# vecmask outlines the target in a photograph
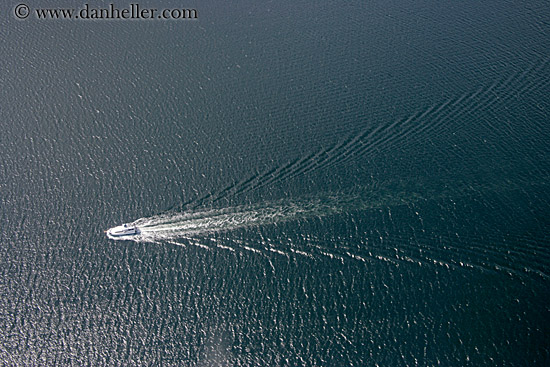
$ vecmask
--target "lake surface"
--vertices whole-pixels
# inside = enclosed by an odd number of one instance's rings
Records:
[[[198,20],[105,21],[15,20],[11,3],[0,5],[0,357],[4,365],[321,366],[544,366],[550,365],[550,9],[546,1],[505,1],[482,2],[424,1],[279,2],[255,1],[185,3],[199,12]],[[129,221],[140,229],[140,235],[113,241],[103,231]],[[168,2],[156,7],[182,7],[180,2]]]

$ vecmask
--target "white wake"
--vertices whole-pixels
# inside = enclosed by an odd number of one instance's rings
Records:
[[[233,230],[248,227],[281,223],[291,220],[296,220],[329,215],[365,205],[356,197],[328,197],[328,198],[305,201],[283,201],[260,205],[240,206],[217,209],[202,210],[178,213],[167,213],[155,216],[139,219],[128,224],[136,227],[139,231],[139,235],[116,237],[110,237],[115,240],[133,240],[139,242],[152,242],[182,238],[188,238],[194,235]]]

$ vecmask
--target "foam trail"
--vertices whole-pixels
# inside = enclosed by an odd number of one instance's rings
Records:
[[[255,226],[281,223],[290,220],[297,220],[330,215],[345,211],[364,208],[372,205],[368,199],[359,195],[341,195],[300,201],[283,201],[246,206],[240,206],[217,209],[212,209],[178,213],[168,213],[146,218],[141,218],[129,224],[138,228],[140,233],[134,236],[125,236],[111,239],[118,240],[133,240],[139,242],[171,241],[183,238],[190,238],[196,235],[225,231]]]
[[[134,236],[110,237],[115,240],[133,240],[139,242],[167,242],[179,239],[191,240],[196,236],[212,233],[235,230],[254,226],[271,225],[292,221],[323,217],[337,214],[380,207],[390,207],[396,205],[407,205],[421,200],[438,199],[454,196],[460,196],[468,193],[481,191],[486,192],[500,192],[510,190],[514,190],[531,185],[547,185],[546,176],[542,182],[535,182],[531,180],[527,182],[504,181],[495,183],[479,183],[472,185],[470,181],[453,178],[454,185],[452,189],[442,183],[434,183],[433,187],[406,184],[401,188],[396,188],[390,181],[389,188],[385,189],[384,185],[366,186],[355,188],[353,193],[341,193],[325,194],[312,198],[300,200],[285,200],[281,201],[214,209],[206,209],[183,212],[172,212],[139,219],[129,224],[139,229],[139,234]]]

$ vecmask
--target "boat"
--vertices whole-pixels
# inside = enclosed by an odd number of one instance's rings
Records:
[[[136,235],[140,233],[138,227],[127,224],[123,224],[123,225],[115,227],[112,228],[107,231],[106,230],[107,235],[114,237],[132,236]]]

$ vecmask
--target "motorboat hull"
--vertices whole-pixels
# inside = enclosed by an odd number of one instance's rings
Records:
[[[108,236],[113,237],[125,237],[138,235],[140,233],[138,228],[127,224],[123,224],[123,225],[112,228],[107,231],[106,232]]]

